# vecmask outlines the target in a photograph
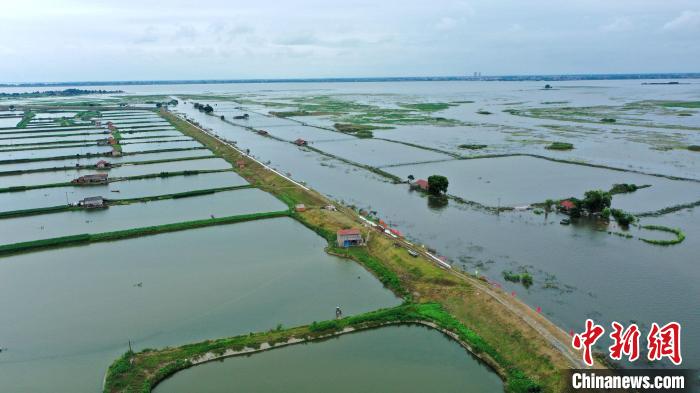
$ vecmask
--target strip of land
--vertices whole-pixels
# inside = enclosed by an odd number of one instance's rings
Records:
[[[301,186],[239,151],[233,146],[169,112],[161,112],[162,116],[172,123],[177,129],[208,147],[217,155],[236,165],[235,170],[251,184],[274,195],[289,205],[303,204],[308,208],[303,213],[293,212],[291,216],[328,240],[328,252],[353,259],[373,273],[385,286],[404,299],[408,305],[436,304],[456,321],[447,330],[457,334],[460,329],[474,333],[466,336],[464,341],[479,356],[477,348],[485,346],[493,350],[481,358],[495,369],[506,383],[506,390],[510,392],[526,392],[530,391],[559,392],[563,387],[563,370],[574,367],[581,367],[578,354],[571,350],[568,335],[540,314],[518,300],[476,277],[440,267],[426,252],[418,248],[419,255],[416,259],[406,251],[406,244],[374,232],[366,246],[346,249],[335,246],[336,230],[361,227],[362,221],[353,210],[337,205],[337,212],[323,208],[334,203],[313,190]],[[145,353],[128,353],[107,372],[105,391],[113,392],[152,388],[163,378],[184,367],[189,367],[182,358],[170,358],[148,370],[141,367],[152,366]],[[187,345],[169,351],[187,350]],[[373,229],[363,228],[365,237]],[[137,375],[147,375],[147,383]],[[117,372],[124,375],[115,379]],[[125,368],[124,358],[129,366]],[[118,380],[124,383],[111,383]],[[167,371],[157,375],[163,369]]]

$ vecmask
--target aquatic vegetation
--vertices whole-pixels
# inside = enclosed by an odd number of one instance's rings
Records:
[[[560,107],[550,107],[515,109],[506,109],[504,112],[519,116],[584,123],[601,123],[675,129],[700,130],[700,128],[681,124],[673,124],[672,117],[677,118],[679,112],[673,108],[697,108],[698,101],[639,101],[616,106]],[[658,122],[653,118],[648,117],[648,115],[666,116],[669,122]]]
[[[492,112],[484,110],[479,110],[475,113],[483,115],[491,115],[492,113]]]
[[[296,108],[292,110],[288,110],[270,113],[280,117],[325,115],[330,116],[339,123],[361,124],[406,125],[432,125],[445,126],[462,125],[462,121],[440,117],[433,117],[431,113],[457,105],[456,103],[398,103],[396,107],[384,107],[350,100],[339,96],[319,95],[315,96],[287,97],[279,98],[279,101],[257,100],[252,97],[237,97],[233,99],[236,103],[252,105],[260,105],[273,108]]]
[[[20,120],[16,126],[16,128],[21,128],[19,129],[25,128],[36,115],[36,113],[31,110],[28,110],[24,112],[24,114],[22,120]]]
[[[693,109],[700,108],[700,101],[656,101],[657,105],[664,107],[673,108],[691,108]]]
[[[510,282],[521,283],[527,288],[533,285],[533,276],[526,271],[524,271],[521,273],[515,273],[511,271],[503,271],[502,274],[505,280]]]
[[[93,118],[98,118],[102,116],[100,111],[82,111],[75,115],[75,118],[85,121],[89,121]]]
[[[651,185],[640,185],[624,183],[614,184],[609,191],[610,194],[615,195],[613,194],[629,193],[637,191],[639,189],[651,187]]]
[[[75,125],[75,121],[72,119],[64,117],[60,117],[62,118],[55,118],[54,121],[56,123],[63,127],[67,127],[70,126]]]
[[[681,229],[677,228],[672,228],[664,226],[658,225],[645,225],[641,228],[648,230],[653,230],[666,232],[671,233],[676,235],[676,238],[671,240],[660,240],[654,239],[640,238],[640,240],[650,244],[666,246],[680,243],[685,240],[685,234]]]
[[[297,111],[284,111],[280,112],[274,111],[270,111],[269,113],[274,116],[284,118],[288,117],[303,116],[320,116],[333,114],[331,112],[327,112],[313,111],[314,112],[303,110],[299,110]]]
[[[372,130],[381,129],[389,129],[392,127],[385,127],[362,124],[336,123],[335,122],[334,128],[339,131],[348,134],[353,135],[359,138],[372,138],[373,136]]]
[[[687,148],[688,150],[696,152],[700,152],[700,145],[689,145]]]
[[[551,150],[570,150],[574,148],[574,146],[572,143],[562,142],[554,142],[544,148]]]
[[[458,147],[462,149],[477,150],[482,149],[488,147],[488,145],[482,144],[460,144]]]
[[[401,107],[420,111],[427,112],[433,112],[443,110],[456,105],[455,103],[411,103],[409,104],[399,104]]]
[[[625,228],[636,221],[636,217],[635,216],[620,209],[616,209],[612,208],[614,209],[610,209],[610,214],[616,221],[621,227]]]

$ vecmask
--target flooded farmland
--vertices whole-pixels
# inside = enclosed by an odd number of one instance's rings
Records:
[[[126,351],[129,339],[136,349],[183,344],[208,338],[227,336],[272,328],[280,323],[291,326],[329,318],[335,306],[341,304],[349,315],[398,304],[398,300],[370,274],[358,265],[324,254],[324,240],[288,218],[233,225],[220,226],[108,243],[102,243],[4,258],[0,268],[0,305],[13,320],[0,326],[0,334],[7,349],[0,360],[0,378],[8,391],[58,392],[99,391],[106,368],[113,359]],[[264,238],[273,237],[285,247],[266,247]],[[18,303],[17,299],[33,300]]]
[[[232,386],[247,392],[295,391],[314,392],[325,392],[329,390],[348,392],[384,390],[391,385],[391,391],[412,392],[424,392],[436,389],[442,392],[457,392],[466,390],[477,393],[497,392],[503,389],[501,381],[489,370],[470,357],[465,355],[465,351],[440,333],[420,327],[387,327],[381,329],[353,334],[317,343],[300,345],[245,357],[233,358],[207,364],[187,370],[166,381],[156,389],[156,393],[181,393],[202,390],[209,392],[228,392]],[[269,370],[276,370],[274,378],[269,378]]]
[[[128,86],[126,95],[162,94],[180,101],[169,110],[187,118],[261,162],[353,210],[369,212],[403,234],[419,250],[433,250],[455,269],[477,276],[541,312],[565,331],[581,329],[582,320],[635,322],[647,330],[652,322],[678,321],[684,325],[684,365],[700,366],[700,318],[686,310],[698,306],[700,270],[695,262],[700,246],[697,207],[700,196],[700,154],[690,148],[699,144],[700,114],[691,107],[682,119],[656,102],[694,102],[700,95],[696,81],[689,85],[641,87],[638,81],[563,82],[557,91],[543,91],[540,82],[462,82]],[[135,350],[173,346],[331,319],[337,305],[349,316],[402,303],[361,265],[323,253],[327,241],[291,218],[268,219],[5,256],[0,264],[0,304],[13,318],[0,327],[0,376],[12,390],[51,391],[98,391],[107,367],[132,344]],[[35,118],[24,128],[1,130],[0,148],[21,150],[0,152],[0,189],[68,182],[83,174],[107,173],[111,179],[179,172],[177,176],[128,179],[87,186],[64,186],[0,192],[0,213],[68,206],[72,209],[0,218],[0,245],[89,233],[98,233],[286,210],[294,206],[263,191],[233,171],[193,174],[197,171],[232,169],[246,174],[246,166],[219,156],[152,111],[129,109],[81,119],[79,110]],[[223,392],[233,381],[250,390],[340,391],[365,374],[366,391],[389,383],[403,391],[445,390],[501,391],[504,385],[498,375],[437,332],[415,327],[390,327],[198,366],[174,375],[155,390],[162,392],[192,391],[195,386]],[[588,190],[610,190],[616,183],[650,187],[613,195],[611,208],[642,216],[630,227],[587,219],[561,225],[567,214],[533,205],[549,199],[582,198]],[[94,210],[77,208],[80,201],[97,195],[112,201],[163,196],[237,186],[252,187],[171,199],[135,201]],[[437,200],[409,186],[409,179],[426,179],[435,174],[449,178],[448,198]],[[641,226],[658,225],[683,230],[683,242],[668,246],[651,245],[641,239],[673,241],[676,235]],[[504,279],[509,271],[533,276],[529,285]],[[312,387],[298,377],[312,370],[324,370]],[[267,378],[262,370],[288,365],[278,378]],[[213,105],[211,116],[193,107],[194,101]],[[569,150],[549,149],[554,142],[571,143]],[[101,159],[114,165],[110,170],[94,168]],[[59,123],[67,115],[73,126]],[[110,136],[110,145],[95,145]],[[499,212],[494,207],[519,209]]]

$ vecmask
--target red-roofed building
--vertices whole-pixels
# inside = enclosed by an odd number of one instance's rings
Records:
[[[574,209],[576,206],[574,202],[569,200],[562,200],[559,205],[561,209],[568,211]]]
[[[108,162],[104,160],[101,160],[96,163],[95,167],[100,169],[109,168],[111,167],[111,164]]]
[[[413,184],[413,186],[422,190],[427,191],[429,188],[429,184],[427,180],[423,179],[418,179],[420,180],[416,180]]]
[[[358,246],[363,244],[363,240],[359,229],[344,229],[337,231],[337,242],[338,246],[347,248],[353,246]]]

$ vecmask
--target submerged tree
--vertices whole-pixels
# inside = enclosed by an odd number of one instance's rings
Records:
[[[446,193],[448,188],[449,183],[448,179],[444,176],[438,175],[433,175],[428,177],[428,190],[431,194],[438,195],[442,193]]]
[[[611,207],[611,203],[612,197],[610,193],[602,190],[592,190],[588,191],[584,194],[583,207],[587,209],[590,213],[601,212],[603,209]]]

